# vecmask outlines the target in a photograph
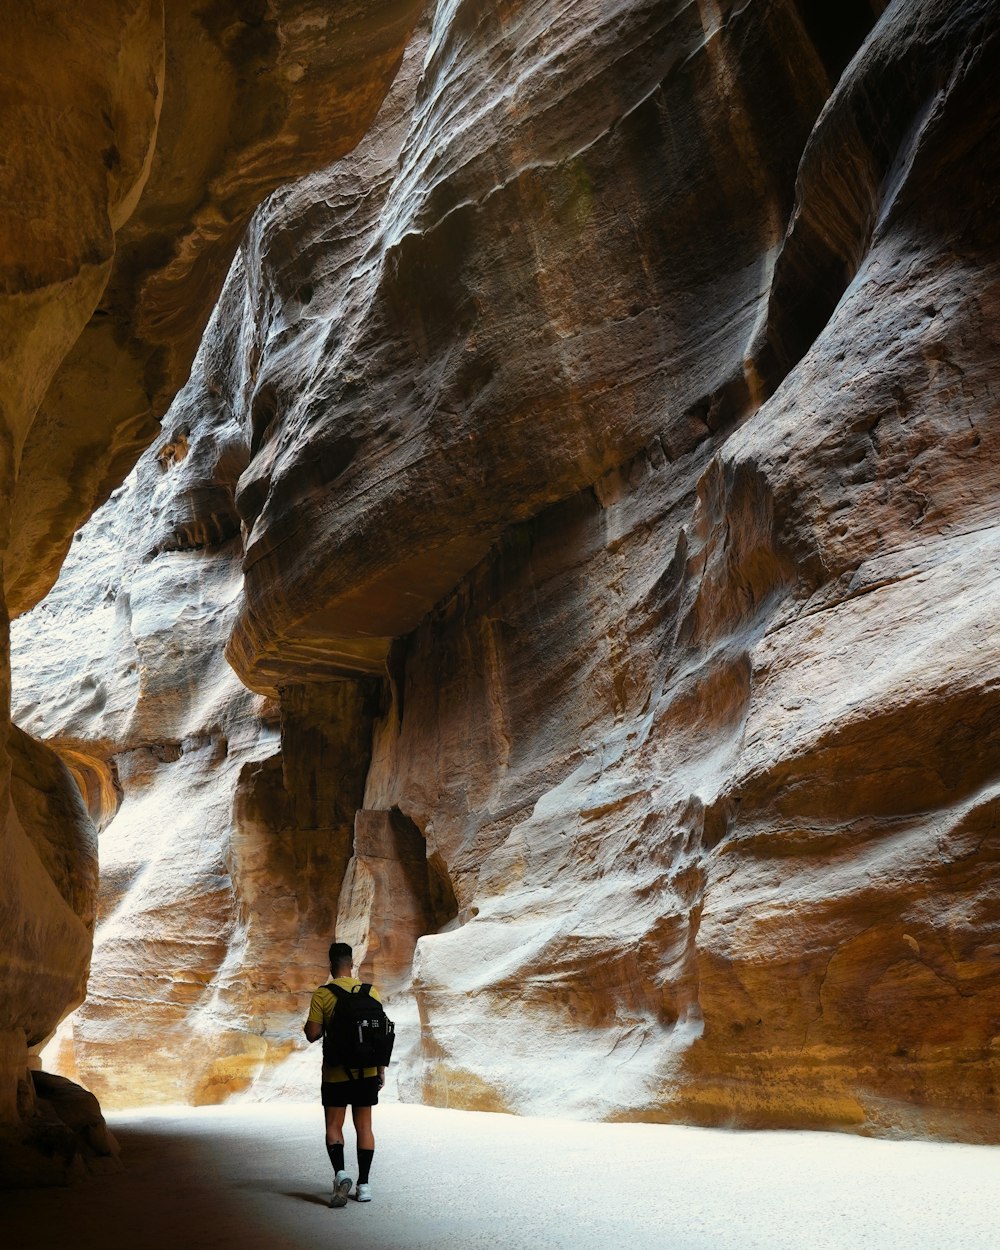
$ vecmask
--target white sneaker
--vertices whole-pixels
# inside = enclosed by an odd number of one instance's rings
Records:
[[[345,1206],[353,1183],[351,1177],[343,1170],[337,1172],[334,1179],[332,1193],[330,1201],[330,1207],[335,1208]]]
[[[369,1183],[360,1183],[356,1186],[355,1197],[358,1202],[368,1202],[372,1200],[371,1187]]]

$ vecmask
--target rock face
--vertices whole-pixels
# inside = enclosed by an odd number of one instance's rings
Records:
[[[288,692],[282,707],[245,689],[222,654],[241,584],[241,543],[225,512],[246,456],[226,408],[204,407],[201,395],[188,386],[174,404],[175,431],[143,456],[134,474],[82,531],[49,598],[34,613],[14,624],[15,639],[28,635],[29,680],[46,693],[44,707],[26,703],[17,709],[21,721],[37,731],[44,721],[77,777],[104,779],[84,785],[95,821],[102,827],[99,921],[86,1003],[75,1016],[60,1067],[82,1080],[107,1105],[217,1101],[247,1086],[265,1065],[292,1049],[287,1028],[275,1033],[270,1021],[305,1016],[309,994],[324,965],[324,935],[334,926],[338,889],[350,856],[351,826],[362,796],[369,746],[358,732],[365,696],[355,685]],[[213,366],[239,356],[232,332],[214,341]],[[238,327],[239,319],[224,300],[215,321]],[[291,744],[283,769],[280,742]]]
[[[95,0],[84,15],[49,0],[10,15],[2,55],[8,60],[9,130],[18,137],[2,174],[0,285],[5,346],[3,409],[14,458],[6,460],[11,529],[5,560],[7,599],[12,616],[37,602],[52,584],[75,528],[102,502],[157,433],[157,423],[187,377],[196,348],[250,214],[264,196],[282,183],[348,152],[365,133],[399,64],[402,46],[421,8],[418,0],[380,0],[368,5],[328,6],[311,0],[197,5],[149,0]]]
[[[101,865],[110,863],[91,1001],[77,1016],[74,1062],[102,1096],[140,1091],[145,1045],[211,1023],[188,1073],[167,1044],[161,1068],[189,1097],[300,1087],[305,1061],[291,1049],[333,920],[399,1004],[402,1095],[453,1106],[748,1125],[803,1125],[997,1140],[1000,1047],[997,733],[997,421],[991,394],[997,342],[998,5],[984,0],[913,0],[828,7],[806,1],[441,2],[369,137],[350,160],[274,195],[255,217],[186,391],[166,420],[162,446],[77,545],[108,535],[108,570],[127,533],[144,551],[76,594],[87,561],[71,562],[53,601],[25,619],[20,723],[86,766],[92,796],[116,767],[126,800],[102,836]],[[66,657],[67,623],[118,610],[133,605],[111,660]],[[138,679],[108,676],[106,711],[82,706],[84,673],[122,660],[136,649]],[[170,948],[169,1000],[137,988]],[[228,658],[254,695],[239,692],[213,649],[228,631]],[[165,723],[179,756],[159,759]],[[114,1024],[128,1001],[131,1034]]]
[[[465,2],[441,12],[428,54],[426,74],[385,181],[337,183],[339,196],[350,199],[351,235],[330,241],[331,227],[315,221],[315,187],[300,184],[257,221],[258,255],[270,261],[257,299],[262,354],[249,413],[252,461],[240,484],[238,507],[247,527],[246,600],[230,650],[237,671],[257,689],[343,669],[382,670],[391,639],[408,633],[511,525],[592,484],[660,433],[666,408],[677,414],[666,454],[680,457],[748,398],[744,362],[763,316],[772,267],[791,208],[796,165],[829,83],[791,5],[750,5],[726,24],[698,6],[628,2],[520,7]],[[295,326],[294,351],[268,346],[277,319]]]
[[[0,621],[0,929],[0,1139],[17,1144],[22,1120],[35,1114],[26,1056],[83,996],[90,954],[96,883],[95,834],[66,766],[109,802],[114,778],[67,753],[64,762],[8,724],[7,618],[33,606],[51,586],[76,528],[126,475],[184,380],[246,222],[257,203],[278,185],[350,151],[368,127],[396,71],[406,39],[421,8],[419,0],[388,0],[331,7],[313,0],[163,4],[161,0],[98,0],[81,7],[44,0],[6,13],[0,59],[6,146],[0,172],[0,529],[4,590]],[[81,696],[94,720],[100,709],[95,677]]]
[[[48,1058],[96,1093],[104,1106],[218,1101],[246,1091],[254,1097],[314,1093],[319,1056],[303,1052],[301,1028],[312,991],[325,974],[327,945],[339,919],[362,943],[371,920],[395,919],[372,962],[383,987],[408,983],[415,939],[455,915],[446,879],[427,866],[424,839],[413,824],[379,812],[353,836],[370,757],[372,722],[385,697],[379,682],[365,679],[283,686],[280,699],[254,694],[241,684],[223,655],[240,603],[243,546],[234,494],[250,455],[232,398],[246,392],[255,354],[244,323],[246,281],[243,257],[238,259],[188,383],[173,404],[161,434],[124,484],[76,537],[54,589],[38,608],[13,623],[18,722],[49,739],[85,794],[100,835],[101,888],[97,932],[86,1002],[61,1032]],[[411,92],[420,50],[409,59],[403,85]],[[340,900],[345,875],[355,884]]]

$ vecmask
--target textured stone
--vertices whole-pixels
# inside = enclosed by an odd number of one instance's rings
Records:
[[[280,183],[346,153],[365,132],[386,92],[421,4],[413,0],[330,6],[310,0],[163,4],[160,0],[96,0],[81,7],[35,0],[5,14],[0,69],[6,145],[0,172],[0,553],[3,559],[4,603],[0,611],[0,926],[2,977],[0,988],[0,1118],[13,1124],[21,1115],[15,1091],[27,1081],[26,1056],[84,996],[95,901],[94,833],[69,774],[77,775],[92,811],[106,822],[119,801],[114,776],[79,724],[82,752],[66,743],[65,764],[8,724],[7,618],[35,605],[53,583],[74,531],[127,473],[188,374],[194,353],[250,213]],[[76,688],[57,695],[93,727],[111,701],[123,715],[131,711],[127,662],[121,689],[87,671]],[[231,517],[213,520],[211,480],[194,510],[209,508],[205,525],[231,525]],[[73,639],[73,661],[100,641]],[[158,633],[149,623],[139,634],[148,641]]]
[[[281,711],[280,753],[247,760],[231,804],[247,870],[230,872],[233,916],[247,890],[273,997],[275,1050],[251,1089],[297,1088],[306,1062],[291,1050],[294,992],[305,991],[334,916],[373,974],[393,985],[403,1097],[483,1109],[997,1139],[1000,917],[997,895],[997,428],[991,390],[997,352],[997,4],[980,0],[845,5],[835,22],[820,3],[479,3],[440,3],[373,132],[350,160],[274,195],[255,218],[185,397],[167,422],[164,460],[202,456],[187,499],[203,498],[221,429],[239,475],[232,506],[186,513],[174,536],[232,533],[226,610],[201,644],[233,627],[227,652],[241,678]],[[101,717],[81,737],[53,712],[52,685],[19,681],[31,731],[73,751],[103,740],[103,767],[122,741]],[[147,650],[147,689],[175,701],[185,662]],[[320,739],[341,743],[341,788],[308,778]],[[108,1011],[106,1033],[125,1083],[134,1080],[141,1031],[116,1044]],[[142,590],[150,604],[177,555],[163,547]],[[246,1031],[248,1016],[220,998],[215,1033]],[[114,978],[135,956],[98,943],[101,977]],[[281,961],[268,962],[276,932],[298,932],[304,948]],[[224,847],[229,797],[200,823]],[[199,588],[216,578],[211,541],[198,556]],[[292,879],[298,929],[276,923]],[[142,693],[139,718],[152,727],[162,710]],[[76,1061],[96,1062],[85,1038]]]
[[[96,0],[84,15],[47,0],[11,13],[3,46],[9,130],[19,138],[3,171],[0,272],[5,347],[3,412],[18,470],[8,460],[4,495],[13,494],[5,574],[11,614],[37,603],[54,579],[73,532],[118,483],[156,432],[156,424],[187,377],[197,345],[251,211],[275,187],[352,149],[370,123],[398,64],[402,45],[420,8],[419,0],[390,0],[330,7],[311,0],[285,0],[272,6],[221,2],[202,6],[142,0]]]
[[[258,689],[344,667],[379,672],[392,638],[408,632],[511,524],[595,481],[662,431],[664,410],[674,414],[667,437],[670,456],[681,455],[749,399],[743,363],[765,309],[772,266],[791,206],[795,164],[828,90],[827,76],[790,4],[751,5],[724,17],[711,6],[664,4],[659,0],[570,5],[461,4],[441,7],[413,110],[331,194],[308,181],[275,198],[257,222],[252,254],[269,262],[259,288],[249,280],[261,356],[248,414],[252,459],[236,500],[247,528],[246,601],[229,653],[239,673]],[[339,239],[320,205],[352,225]],[[282,348],[293,327],[295,351]]]
[[[222,655],[240,585],[241,543],[227,520],[244,453],[225,407],[206,408],[194,383],[182,392],[172,410],[173,424],[74,543],[55,589],[37,611],[13,624],[14,639],[29,638],[18,716],[27,727],[44,726],[79,777],[91,779],[92,815],[102,825],[100,918],[86,1003],[74,1015],[55,1048],[58,1066],[82,1081],[107,1105],[218,1101],[266,1079],[270,1068],[293,1050],[315,981],[321,979],[339,891],[351,853],[351,829],[361,798],[369,751],[364,688],[353,682],[284,690],[280,706],[245,690]],[[213,362],[221,367],[232,345],[225,335]]]

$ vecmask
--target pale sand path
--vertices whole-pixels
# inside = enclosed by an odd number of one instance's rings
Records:
[[[0,1194],[0,1244],[7,1250],[275,1250],[333,1247],[361,1250],[734,1250],[998,1250],[1000,1243],[1000,1148],[874,1140],[818,1132],[743,1133],[641,1124],[591,1124],[386,1105],[377,1110],[378,1147],[372,1176],[375,1202],[332,1211],[324,1205],[330,1179],[317,1107],[275,1105],[131,1112],[109,1117],[128,1161],[128,1172],[70,1189]]]

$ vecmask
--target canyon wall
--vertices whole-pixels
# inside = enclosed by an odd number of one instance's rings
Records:
[[[53,584],[74,532],[130,470],[184,381],[252,209],[277,186],[348,152],[363,135],[385,95],[421,6],[417,0],[377,0],[374,4],[331,7],[313,0],[163,4],[163,0],[94,0],[82,6],[37,0],[6,13],[0,59],[6,143],[0,173],[0,541],[3,564],[0,655],[0,1180],[62,1180],[80,1164],[80,1131],[99,1155],[112,1153],[95,1105],[53,1080],[28,1079],[29,1053],[84,996],[92,940],[97,882],[96,833],[72,776],[75,766],[9,724],[8,620],[36,604]],[[87,769],[85,778],[102,792],[113,790],[106,771]]]
[[[997,1140],[1000,989],[997,647],[997,217],[997,4],[986,0],[900,0],[829,7],[809,0],[439,1],[369,135],[349,159],[274,194],[254,217],[189,381],[129,484],[82,532],[52,597],[18,624],[18,723],[55,746],[101,817],[102,895],[91,993],[61,1053],[105,1100],[312,1094],[316,1064],[298,1034],[332,928],[359,947],[363,971],[385,984],[400,1022],[400,1096],[459,1107],[717,1124],[806,1126]]]

